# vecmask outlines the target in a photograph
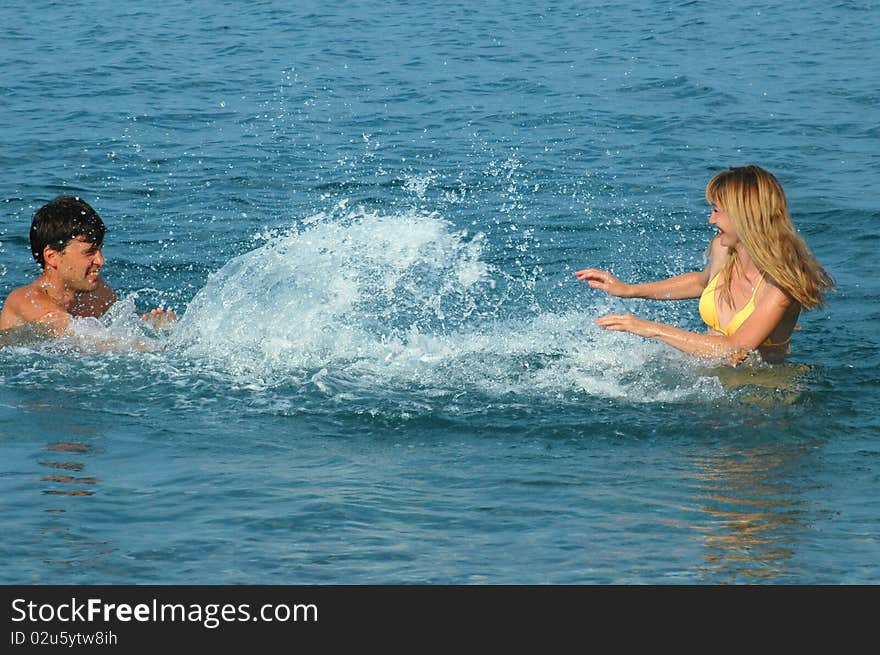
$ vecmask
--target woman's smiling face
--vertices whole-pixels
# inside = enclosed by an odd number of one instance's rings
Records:
[[[708,223],[716,227],[719,233],[721,245],[732,248],[738,244],[739,240],[732,221],[726,211],[716,203],[712,203],[711,208],[712,208]]]

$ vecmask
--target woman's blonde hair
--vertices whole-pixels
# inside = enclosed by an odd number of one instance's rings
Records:
[[[706,200],[721,207],[730,217],[740,239],[757,267],[771,277],[804,307],[811,309],[822,305],[825,291],[834,287],[833,279],[818,262],[803,239],[796,231],[788,211],[785,194],[778,180],[769,172],[755,165],[727,169],[717,174],[709,182],[706,189]],[[731,272],[736,262],[735,251],[730,249],[731,255],[722,270],[722,295],[729,303]]]

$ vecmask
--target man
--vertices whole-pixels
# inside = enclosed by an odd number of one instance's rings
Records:
[[[39,209],[34,216],[30,231],[30,240],[32,253],[43,273],[31,283],[13,290],[8,296],[0,313],[0,330],[22,330],[42,332],[57,337],[67,331],[73,317],[100,317],[118,300],[116,294],[98,273],[105,263],[102,253],[105,226],[98,214],[89,204],[77,197],[59,196]],[[176,320],[172,311],[156,309],[141,318],[158,324]]]

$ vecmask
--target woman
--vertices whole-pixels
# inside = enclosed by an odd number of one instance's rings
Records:
[[[709,260],[706,269],[647,284],[626,284],[608,272],[596,269],[585,269],[574,272],[577,279],[614,296],[665,299],[700,298],[699,312],[709,327],[707,334],[695,333],[631,315],[608,315],[595,321],[606,330],[623,331],[662,341],[686,353],[723,360],[735,366],[753,351],[758,351],[764,362],[781,363],[789,350],[789,343],[802,307],[812,309],[821,305],[826,291],[834,286],[832,278],[819,264],[793,226],[782,187],[773,175],[757,165],[729,169],[715,175],[707,186],[706,197],[713,208],[708,222],[719,231],[708,248]]]

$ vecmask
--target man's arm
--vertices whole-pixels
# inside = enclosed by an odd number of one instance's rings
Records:
[[[67,329],[72,316],[32,285],[28,285],[14,290],[7,298],[0,313],[0,329],[8,329],[31,323],[37,323],[47,328],[53,336],[59,336]]]
[[[56,336],[51,326],[43,323],[34,322],[30,322],[0,330],[0,348],[10,346],[22,346],[50,339]]]

